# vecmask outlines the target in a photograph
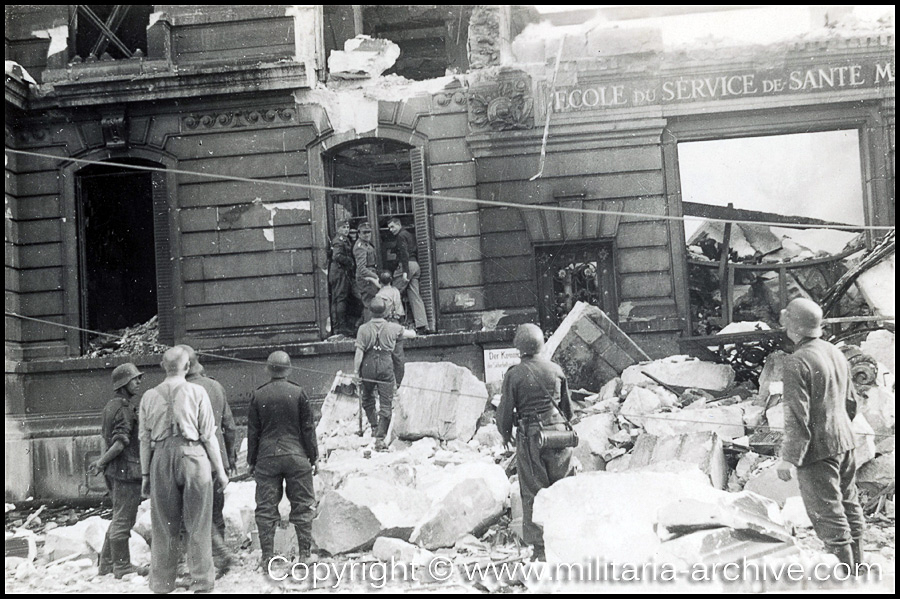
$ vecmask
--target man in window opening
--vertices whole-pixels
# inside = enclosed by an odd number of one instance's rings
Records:
[[[405,290],[415,324],[417,333],[422,334],[429,332],[427,316],[424,304],[420,294],[420,268],[417,258],[417,247],[415,237],[403,227],[401,220],[397,217],[392,217],[388,223],[388,229],[397,239],[396,249],[399,262],[394,274],[395,278],[394,286],[402,292]]]
[[[785,432],[777,474],[783,482],[792,479],[792,469],[796,467],[801,496],[816,533],[825,544],[827,550],[832,553],[855,574],[863,559],[862,540],[865,524],[856,486],[855,438],[847,408],[848,399],[855,399],[850,366],[842,352],[830,343],[821,339],[823,311],[814,301],[797,297],[781,313],[781,322],[794,348],[784,367]]]
[[[377,256],[375,248],[372,242],[372,227],[367,223],[362,223],[358,228],[358,239],[353,247],[353,255],[356,265],[356,279],[359,295],[364,307],[362,322],[368,322],[372,317],[370,310],[370,305],[378,290]]]
[[[331,332],[335,334],[352,336],[354,331],[348,319],[348,306],[351,295],[351,281],[355,275],[355,265],[353,251],[353,243],[349,240],[350,224],[347,219],[336,222],[336,233],[328,250],[329,263],[328,270],[328,279],[331,292]]]
[[[130,361],[115,368],[112,374],[112,383],[116,397],[108,402],[102,413],[102,438],[107,449],[101,457],[90,465],[89,470],[94,474],[104,473],[113,508],[113,516],[106,535],[99,560],[98,576],[113,574],[119,580],[127,574],[135,572],[145,577],[148,568],[137,568],[131,564],[129,546],[131,530],[135,523],[141,496],[140,441],[138,437],[138,418],[139,400],[136,394],[140,386],[143,373]]]

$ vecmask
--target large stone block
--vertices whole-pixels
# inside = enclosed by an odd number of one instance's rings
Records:
[[[492,463],[474,462],[454,467],[449,467],[437,482],[424,489],[432,501],[431,509],[421,519],[410,537],[410,541],[428,549],[452,546],[457,540],[470,533],[484,529],[496,520],[505,511],[510,491],[510,484],[502,467]]]
[[[649,360],[649,356],[633,341],[598,307],[578,301],[546,343],[542,355],[560,364],[568,379],[570,388],[597,391],[606,383],[621,374],[624,369],[645,360]]]
[[[705,432],[659,437],[645,433],[638,437],[625,470],[630,471],[651,468],[657,471],[670,466],[674,468],[676,464],[686,464],[694,467],[707,476],[710,484],[717,489],[724,489],[727,483],[728,471],[721,440],[716,433]]]
[[[780,505],[783,506],[788,497],[800,496],[800,491],[796,475],[793,476],[790,481],[781,481],[778,477],[776,469],[777,463],[773,461],[769,466],[750,476],[748,481],[744,488],[745,491],[751,491],[755,493],[774,500]]]
[[[747,561],[767,560],[789,556],[799,556],[800,550],[793,541],[782,542],[762,540],[751,532],[726,528],[696,532],[662,543],[654,557],[657,562],[691,569],[696,564],[726,564]]]
[[[393,405],[392,434],[402,439],[415,440],[424,437],[432,437],[443,440],[459,439],[465,442],[469,441],[475,433],[478,419],[484,411],[489,401],[486,386],[466,368],[447,362],[432,363],[413,362],[406,364],[404,379]]]
[[[713,391],[723,391],[733,384],[735,375],[731,366],[702,361],[688,356],[672,356],[664,359],[628,367],[622,374],[623,383],[634,385],[651,382],[650,378],[642,373],[646,372],[668,385],[689,388],[697,388]]]
[[[881,262],[860,275],[856,280],[856,285],[876,316],[895,317],[895,274],[894,270],[895,254],[892,253],[889,258]]]
[[[355,384],[349,375],[338,372],[323,402],[321,410],[321,417],[316,428],[317,437],[327,446],[331,437],[340,437],[350,435],[358,431],[359,414],[360,406],[358,392]],[[364,430],[369,427],[364,417]]]
[[[660,436],[698,432],[714,432],[722,439],[732,440],[744,435],[744,412],[739,405],[660,413],[644,419],[643,426],[647,433]]]
[[[876,457],[876,453],[875,440],[876,439],[875,432],[863,414],[858,414],[851,424],[854,434],[856,443],[854,452],[857,469]]]
[[[370,548],[378,536],[386,536],[407,539],[415,526],[429,508],[430,502],[426,495],[413,489],[395,484],[375,477],[362,476],[348,480],[337,490],[326,493],[319,505],[317,515],[312,524],[313,539],[318,547],[332,554],[337,554]]]
[[[895,434],[895,394],[882,386],[876,386],[869,389],[860,400],[858,405],[859,413],[863,415],[873,430],[877,435],[886,437]]]
[[[661,544],[656,531],[657,515],[662,507],[678,499],[693,499],[701,501],[716,501],[723,493],[712,488],[702,473],[691,470],[682,473],[630,472],[622,473],[594,472],[564,479],[538,493],[534,507],[534,521],[542,527],[548,561],[576,564],[592,563],[596,560],[621,563],[645,564]]]
[[[632,387],[619,409],[618,413],[637,425],[642,426],[651,418],[647,415],[656,415],[662,408],[673,406],[677,398],[672,394],[654,385],[650,388],[641,386]]]
[[[72,526],[60,527],[51,530],[46,533],[44,545],[45,554],[50,562],[58,559],[72,555],[81,556],[91,556],[100,553],[106,532],[110,522],[98,516],[94,516],[78,522]]]
[[[808,515],[802,498],[797,496],[793,496],[787,498],[782,509],[782,517],[786,525],[798,528],[812,528],[813,525]]]
[[[866,339],[860,346],[861,350],[874,358],[881,364],[888,368],[892,375],[894,374],[895,364],[895,334],[886,330],[878,330],[869,334]]]
[[[858,469],[857,476],[857,482],[860,486],[868,489],[872,491],[878,491],[895,481],[895,455],[892,451],[892,453],[878,457]]]
[[[601,457],[607,449],[611,447],[610,439],[618,430],[615,417],[612,413],[602,413],[582,419],[573,427],[578,434],[579,442],[573,453],[582,465],[583,470],[588,472],[605,469],[605,462]]]
[[[752,531],[779,541],[792,541],[792,535],[785,526],[778,503],[753,493],[744,491],[740,493],[730,493],[723,496],[715,503],[700,501],[692,499],[684,499],[671,503],[660,510],[658,516],[658,524],[670,533],[677,535],[690,533],[705,529],[725,527],[735,529]]]

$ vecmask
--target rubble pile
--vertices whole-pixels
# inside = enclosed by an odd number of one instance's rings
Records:
[[[865,316],[876,314],[893,317],[894,291],[892,282],[894,278],[893,235],[889,234],[871,251],[865,251],[864,236],[835,230],[815,229],[803,230],[736,223],[731,227],[727,260],[729,264],[772,265],[772,269],[735,269],[731,307],[731,321],[760,321],[776,328],[782,303],[778,265],[811,263],[807,266],[790,268],[784,271],[786,298],[808,297],[825,306],[827,316]],[[712,335],[724,327],[722,288],[718,267],[722,260],[725,224],[718,222],[705,222],[688,240],[690,296],[695,335]]]
[[[163,353],[167,348],[158,342],[159,329],[158,316],[155,315],[145,323],[119,330],[110,332],[109,335],[101,335],[90,341],[89,349],[83,357],[88,358],[93,358],[109,356],[130,356]]]

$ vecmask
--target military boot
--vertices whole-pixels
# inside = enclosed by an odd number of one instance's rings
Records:
[[[258,567],[264,574],[268,574],[269,561],[274,557],[275,526],[267,526],[263,527],[258,525],[258,532],[261,551],[261,558]]]
[[[103,576],[113,574],[113,565],[111,549],[108,534],[104,540],[98,563],[98,576]]]
[[[390,418],[379,417],[377,430],[375,435],[376,439],[376,442],[374,447],[376,451],[387,451],[388,447],[385,441],[386,434],[390,424]]]
[[[120,579],[129,574],[134,573],[144,577],[149,573],[147,567],[138,567],[133,565],[130,560],[129,539],[110,539],[109,541],[113,564],[113,573],[115,578]]]
[[[852,573],[854,576],[858,576],[864,571],[861,567],[864,563],[863,541],[861,537],[859,538],[854,538],[851,543],[851,547],[853,563],[853,569]]]
[[[375,436],[377,432],[378,424],[378,417],[375,408],[370,408],[365,410],[366,417],[370,425],[373,436]]]
[[[304,527],[300,525],[295,525],[295,530],[298,542],[298,547],[297,562],[306,564],[310,563],[310,556],[311,554],[310,549],[311,543],[309,539],[309,531],[304,529]]]
[[[837,557],[840,564],[845,565],[848,569],[849,573],[853,574],[854,568],[854,560],[853,556],[852,543],[845,544],[839,545],[826,544],[825,547],[828,552],[833,554]]]

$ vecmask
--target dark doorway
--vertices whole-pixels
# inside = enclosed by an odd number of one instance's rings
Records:
[[[617,320],[618,304],[612,242],[601,243],[586,243],[539,246],[535,248],[537,274],[541,298],[540,307],[541,326],[545,330],[555,330],[579,300],[601,308],[613,321]]]
[[[154,221],[152,173],[131,170],[119,167],[91,166],[79,171],[77,178],[78,197],[79,264],[82,322],[84,327],[93,331],[108,332],[147,322],[157,313],[156,245],[154,239]]]

